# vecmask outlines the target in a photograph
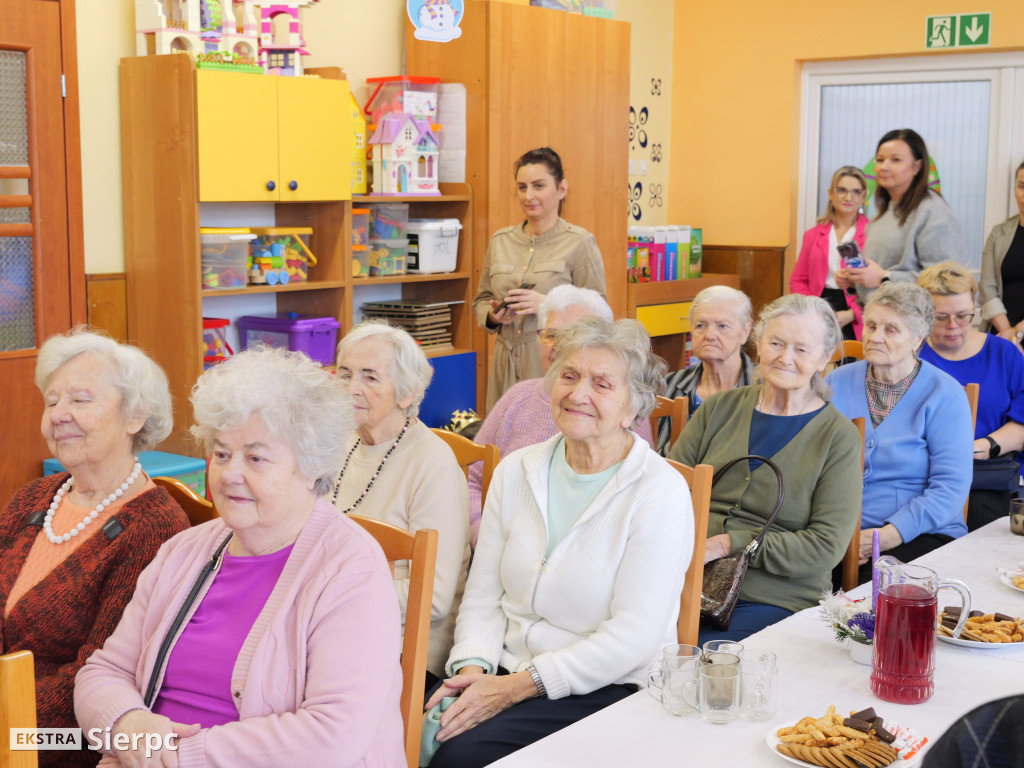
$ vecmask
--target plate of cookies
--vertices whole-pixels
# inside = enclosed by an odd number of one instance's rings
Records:
[[[766,743],[770,749],[784,759],[798,765],[815,765],[824,768],[880,768],[895,764],[899,766],[912,762],[927,740],[902,724],[884,719],[876,714],[873,708],[854,712],[844,717],[832,704],[822,717],[807,716],[798,721],[773,727],[766,736]]]
[[[1008,572],[1000,573],[1000,581],[1012,589],[1019,591],[1024,592],[1024,571],[1010,571]]]
[[[984,613],[980,611],[971,611],[959,637],[952,636],[962,610],[956,606],[943,608],[937,630],[937,637],[946,643],[970,648],[992,650],[1019,649],[1024,648],[1024,619],[1001,613]]]

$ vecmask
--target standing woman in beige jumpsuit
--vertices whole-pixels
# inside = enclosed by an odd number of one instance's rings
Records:
[[[488,411],[505,391],[518,381],[544,376],[537,334],[537,310],[549,290],[562,283],[595,290],[604,296],[606,288],[602,258],[593,234],[560,218],[562,203],[568,190],[560,158],[554,150],[545,147],[527,152],[514,164],[517,198],[525,215],[525,222],[496,231],[491,238],[474,302],[477,323],[489,333],[497,333],[492,369],[488,378],[487,405]]]

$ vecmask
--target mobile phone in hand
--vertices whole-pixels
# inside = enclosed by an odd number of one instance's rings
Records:
[[[510,299],[507,298],[501,302],[498,307],[494,310],[495,314],[502,311],[510,306]],[[523,283],[519,287],[520,289],[525,290],[530,290],[534,288],[534,284]]]
[[[859,246],[854,240],[838,245],[837,249],[846,266],[854,268],[862,268],[867,266],[867,262],[864,258]]]

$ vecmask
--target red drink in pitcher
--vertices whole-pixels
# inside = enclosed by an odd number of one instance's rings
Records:
[[[878,596],[876,628],[870,689],[881,699],[899,704],[913,704],[927,701],[934,693],[934,650],[936,630],[937,593],[915,583],[889,584]]]

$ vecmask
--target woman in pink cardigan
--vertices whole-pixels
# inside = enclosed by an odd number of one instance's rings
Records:
[[[104,751],[103,765],[171,766],[404,766],[405,760],[399,698],[401,689],[399,608],[389,568],[377,543],[327,501],[354,422],[349,396],[324,370],[301,354],[270,348],[246,351],[203,374],[191,396],[197,426],[192,429],[211,455],[209,479],[219,518],[179,534],[164,545],[142,575],[117,629],[77,674],[74,710],[88,741]]]
[[[847,266],[840,253],[839,245],[853,241],[863,250],[868,220],[863,211],[867,186],[866,179],[862,171],[852,166],[843,166],[834,173],[828,193],[829,200],[826,211],[819,219],[817,224],[805,233],[801,249],[790,280],[790,292],[824,298],[833,308],[842,327],[844,339],[861,339],[861,309],[856,300],[856,294],[845,291],[846,285],[839,285],[836,280],[836,270]]]

